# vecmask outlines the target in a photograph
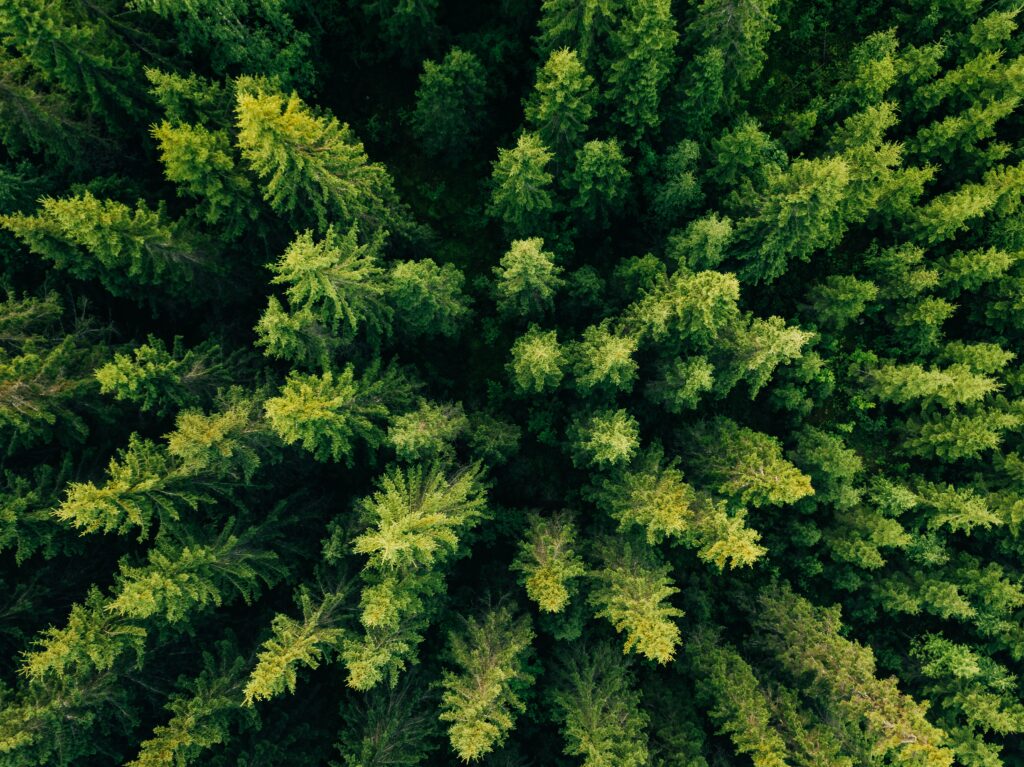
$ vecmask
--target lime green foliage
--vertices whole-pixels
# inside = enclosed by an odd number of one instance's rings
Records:
[[[542,142],[549,147],[560,157],[568,156],[579,144],[594,113],[596,94],[593,78],[586,72],[576,52],[566,47],[552,52],[538,73],[538,78],[533,91],[525,107],[525,117],[535,127]]]
[[[528,616],[515,617],[507,607],[500,607],[489,611],[479,620],[472,618],[466,619],[464,631],[449,636],[451,657],[459,671],[445,671],[443,676],[440,721],[449,723],[448,732],[452,748],[463,762],[475,761],[502,745],[514,725],[516,716],[526,709],[518,690],[532,683],[534,675],[525,668],[525,654],[534,636]]]
[[[560,275],[563,269],[555,263],[553,254],[542,249],[544,244],[542,238],[532,238],[524,240],[515,240],[494,270],[497,281],[498,308],[501,312],[521,316],[539,315],[552,307],[555,294],[564,283]]]
[[[315,241],[311,232],[305,232],[293,242],[278,261],[270,266],[275,275],[271,282],[286,286],[285,293],[293,313],[307,311],[333,332],[351,339],[364,324],[372,332],[380,334],[389,328],[390,310],[384,298],[386,287],[383,271],[377,262],[381,238],[359,245],[357,229],[354,225],[344,237],[329,226],[323,240]]]
[[[815,492],[809,478],[783,457],[781,445],[771,436],[742,427],[729,419],[720,418],[694,427],[687,435],[687,450],[696,476],[717,492],[737,499],[742,503],[757,506],[791,504]]]
[[[197,762],[208,748],[230,741],[233,723],[247,719],[239,710],[240,691],[244,680],[246,662],[228,640],[218,644],[218,654],[205,653],[202,660],[203,668],[195,678],[182,677],[178,681],[179,690],[171,695],[164,708],[171,714],[166,723],[155,727],[151,737],[143,741],[137,756],[127,767],[158,767],[169,764],[186,765]]]
[[[346,226],[357,222],[364,231],[374,231],[382,226],[383,208],[391,193],[391,179],[383,166],[369,162],[362,144],[355,137],[347,124],[339,123],[335,117],[319,117],[294,93],[289,96],[267,87],[258,80],[242,79],[237,84],[236,123],[238,131],[237,140],[242,156],[263,184],[263,196],[275,211],[291,215],[298,221],[308,220],[310,214],[321,230],[326,230],[329,222],[338,219]]]
[[[604,410],[579,420],[573,426],[571,435],[574,448],[581,463],[602,466],[621,464],[629,461],[639,448],[639,433],[637,421],[627,410]]]
[[[551,189],[553,178],[547,167],[553,156],[536,133],[523,133],[518,139],[515,147],[511,149],[501,149],[493,166],[491,202],[489,212],[504,223],[507,229],[514,235],[526,235],[544,225],[554,205]]]
[[[340,611],[347,593],[345,589],[324,594],[317,598],[301,588],[297,597],[302,613],[301,621],[284,614],[275,615],[271,625],[272,636],[262,644],[256,663],[242,690],[245,705],[251,706],[256,701],[268,700],[285,692],[295,693],[298,667],[317,668],[324,659],[340,648],[346,632],[337,625]]]
[[[0,767],[557,765],[599,767],[1018,767],[1024,763],[1024,236],[1024,46],[1020,10],[1008,3],[733,0],[559,0],[444,3],[439,0],[45,0],[9,0],[0,7],[0,518]]]
[[[298,443],[318,460],[344,460],[351,465],[357,439],[374,449],[384,441],[383,425],[391,412],[390,405],[403,403],[407,386],[398,373],[390,369],[380,376],[371,370],[357,380],[353,366],[349,365],[336,375],[328,372],[318,376],[292,373],[278,395],[266,401],[265,410],[268,424],[286,445]]]
[[[80,196],[61,199],[43,198],[39,212],[32,216],[21,214],[0,217],[0,224],[14,234],[35,254],[79,279],[99,281],[112,295],[143,301],[151,297],[149,291],[158,286],[178,285],[175,298],[189,300],[184,285],[197,277],[196,267],[205,262],[202,251],[174,226],[160,210],[152,210],[141,201],[133,208],[114,200],[101,200],[87,192]]]
[[[531,518],[528,532],[520,543],[519,552],[512,567],[521,573],[521,581],[528,595],[543,612],[558,613],[565,609],[577,588],[576,580],[587,573],[582,559],[574,549],[578,533],[572,519],[562,513],[548,518],[535,513]]]
[[[97,369],[95,374],[101,393],[113,395],[114,399],[134,402],[143,411],[152,410],[158,415],[166,415],[173,411],[199,405],[219,388],[231,382],[232,370],[238,361],[225,358],[218,343],[206,342],[192,349],[185,348],[180,337],[175,337],[170,351],[161,339],[150,336],[147,343],[133,349],[130,355],[118,352],[111,362]]]
[[[632,358],[637,349],[637,340],[627,335],[620,335],[613,332],[607,324],[603,323],[599,326],[591,326],[584,331],[582,340],[576,348],[574,367],[576,386],[585,392],[596,387],[606,387],[622,390],[630,390],[637,373],[637,362]]]
[[[256,211],[252,206],[252,184],[238,169],[229,134],[223,130],[210,131],[203,126],[184,123],[174,124],[166,120],[152,128],[152,134],[158,144],[167,179],[177,184],[180,194],[194,198],[198,201],[200,214],[203,220],[210,225],[223,225],[229,235],[239,234],[249,219],[254,218]]]
[[[475,468],[459,472],[450,478],[437,468],[427,469],[413,468],[405,472],[397,469],[381,478],[380,489],[361,503],[360,514],[373,526],[353,540],[353,549],[356,553],[369,555],[368,566],[380,570],[391,570],[419,565],[428,566],[438,559],[453,555],[459,543],[459,530],[476,522],[484,512],[484,500],[479,482],[479,470]]]
[[[378,482],[378,490],[358,503],[359,519],[366,529],[352,540],[352,551],[365,557],[360,619],[366,634],[346,642],[342,653],[348,672],[348,686],[364,691],[372,688],[389,675],[393,681],[413,655],[431,621],[423,601],[444,588],[442,564],[458,555],[463,536],[483,519],[487,511],[480,466],[473,466],[448,474],[436,465],[389,470]]]
[[[388,440],[399,458],[408,461],[427,460],[438,458],[450,460],[454,458],[454,441],[470,428],[469,421],[460,404],[436,404],[423,401],[417,409],[394,418],[388,428]]]
[[[600,502],[618,522],[621,531],[635,526],[645,531],[647,542],[653,545],[667,538],[679,539],[688,546],[697,548],[701,559],[714,563],[721,571],[725,566],[736,567],[751,564],[768,552],[758,544],[760,534],[746,526],[743,510],[727,513],[725,504],[697,491],[685,481],[675,462],[665,463],[661,450],[651,449],[639,459],[635,470],[622,470],[605,481],[599,495]]]
[[[600,552],[602,567],[591,574],[596,584],[590,596],[591,604],[597,608],[594,616],[608,619],[618,633],[625,635],[623,653],[635,652],[650,660],[665,664],[673,659],[681,639],[679,629],[674,619],[682,616],[684,612],[672,606],[668,599],[680,590],[673,585],[669,575],[671,568],[662,562],[652,550],[620,540],[609,540],[602,543]]]
[[[167,550],[159,545],[150,551],[147,564],[139,567],[121,564],[114,597],[105,608],[118,615],[136,619],[146,619],[156,615],[173,624],[186,618],[192,613],[210,605],[219,606],[223,601],[223,593],[229,589],[236,591],[247,602],[251,602],[259,595],[262,585],[273,585],[283,573],[276,553],[255,548],[253,541],[258,537],[252,533],[239,536],[233,533],[233,524],[229,523],[216,539],[208,543],[177,544]]]
[[[530,329],[516,340],[511,348],[512,359],[509,365],[509,370],[518,390],[522,392],[539,392],[558,386],[564,374],[564,368],[567,362],[565,353],[558,343],[557,331],[543,331],[532,324]]]

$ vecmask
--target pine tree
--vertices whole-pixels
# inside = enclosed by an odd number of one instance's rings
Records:
[[[534,637],[527,615],[515,617],[508,607],[500,606],[485,613],[480,620],[466,619],[463,632],[449,634],[450,653],[458,672],[446,670],[443,676],[440,721],[449,723],[448,732],[452,747],[461,760],[468,762],[477,760],[503,744],[514,724],[516,715],[526,710],[518,690],[533,683],[533,675],[525,666],[525,656]]]
[[[94,372],[102,393],[111,394],[115,399],[136,403],[142,411],[152,410],[158,416],[168,415],[172,412],[205,404],[216,390],[231,383],[233,368],[242,362],[238,357],[226,357],[218,344],[208,341],[190,349],[185,348],[180,337],[175,337],[170,351],[161,339],[150,336],[147,343],[133,348],[131,354],[117,353],[111,361]]]
[[[423,400],[417,409],[392,419],[388,431],[388,440],[399,459],[411,462],[437,460],[449,462],[455,459],[454,442],[470,429],[470,422],[460,404],[436,404]]]
[[[574,461],[583,465],[589,464],[599,466],[627,463],[637,451],[639,446],[639,427],[635,418],[625,409],[611,410],[600,410],[588,416],[582,416],[572,425],[571,434]]]
[[[586,71],[576,52],[568,48],[562,48],[552,52],[539,72],[535,86],[525,105],[525,118],[533,126],[542,142],[560,159],[568,157],[579,145],[594,114],[596,97],[594,80]]]
[[[524,133],[519,136],[515,148],[499,150],[498,159],[493,163],[491,200],[489,211],[491,215],[501,220],[512,236],[527,236],[544,227],[554,207],[554,202],[551,191],[553,176],[546,168],[553,158],[552,154],[535,133]]]
[[[228,639],[218,643],[216,654],[204,652],[202,670],[194,678],[180,677],[177,683],[178,690],[170,696],[165,708],[171,715],[165,724],[158,725],[150,738],[142,742],[139,752],[135,759],[127,763],[127,767],[160,767],[164,765],[187,765],[195,763],[206,750],[229,741],[231,734],[231,726],[238,720],[246,722],[252,719],[242,714],[239,706],[240,694],[245,676],[245,660],[238,653],[232,640]]]
[[[695,44],[710,51],[719,51],[725,66],[723,79],[731,98],[735,98],[737,90],[742,91],[748,88],[761,72],[767,57],[767,44],[773,32],[779,29],[773,11],[776,4],[773,0],[747,0],[737,3],[731,3],[721,0],[704,0],[697,9],[694,19],[687,29],[687,33]]]
[[[706,482],[717,492],[755,506],[790,504],[814,493],[809,478],[783,457],[781,445],[771,436],[745,428],[728,419],[719,418],[694,427],[686,435],[688,462],[700,482]]]
[[[575,193],[570,205],[584,220],[600,226],[605,225],[616,207],[628,200],[630,175],[625,156],[616,139],[586,141],[575,154],[575,164],[568,182]]]
[[[416,107],[411,117],[411,125],[414,135],[429,155],[442,157],[456,163],[462,160],[474,147],[481,124],[485,117],[484,107],[487,94],[486,71],[474,53],[455,47],[446,53],[441,63],[425,60],[416,95]]]
[[[577,51],[582,62],[589,65],[593,57],[600,49],[612,28],[620,5],[619,0],[585,0],[579,3],[568,0],[542,0],[537,44],[542,54],[550,54],[562,48],[568,48]]]
[[[437,265],[431,258],[418,261],[406,261],[395,264],[389,274],[388,296],[395,314],[395,323],[398,330],[410,337],[442,335],[451,336],[456,334],[470,314],[467,297],[463,292],[464,276],[460,270],[452,264]]]
[[[373,369],[357,379],[352,365],[347,365],[339,374],[325,373],[320,376],[291,373],[277,397],[266,400],[265,409],[269,425],[285,444],[299,443],[319,461],[344,460],[351,466],[356,439],[373,449],[381,445],[385,438],[383,427],[394,405],[400,407],[408,400],[408,385],[393,367],[379,375]]]
[[[368,557],[363,572],[364,586],[361,599],[361,622],[366,632],[363,636],[345,642],[342,655],[349,673],[348,685],[358,690],[369,690],[389,675],[391,682],[413,657],[430,620],[428,600],[444,589],[444,562],[458,555],[462,537],[487,514],[481,466],[474,465],[449,475],[436,466],[389,470],[379,481],[379,490],[358,503],[359,517],[366,529],[352,540],[352,551]]]
[[[738,753],[749,755],[755,767],[784,767],[790,763],[785,742],[773,724],[769,692],[762,687],[750,666],[736,649],[716,636],[716,632],[705,626],[689,635],[686,647],[686,662],[694,682],[698,699],[706,708],[709,717],[718,728],[718,732],[730,736]]]
[[[558,343],[556,331],[544,331],[532,324],[525,334],[516,339],[511,348],[512,360],[509,364],[510,373],[519,392],[540,392],[546,389],[557,387],[563,377],[566,360],[565,355]]]
[[[543,250],[544,242],[542,238],[531,238],[524,240],[514,240],[494,271],[497,280],[496,291],[499,311],[516,316],[527,317],[539,315],[552,308],[554,295],[564,283],[560,275],[563,269],[555,263],[554,254]]]
[[[286,692],[295,693],[298,669],[304,667],[315,669],[339,650],[347,634],[338,624],[349,589],[344,587],[315,596],[306,588],[300,587],[295,598],[303,614],[300,621],[283,614],[275,615],[271,625],[271,637],[264,641],[258,654],[256,664],[249,675],[242,691],[245,706],[252,706],[254,702],[267,700]]]
[[[196,242],[167,219],[162,211],[150,209],[140,200],[135,209],[116,201],[96,199],[89,191],[80,196],[62,199],[44,198],[37,213],[31,216],[20,214],[0,217],[0,223],[22,241],[29,250],[77,279],[97,281],[114,296],[131,298],[142,303],[152,299],[152,289],[167,289],[176,300],[195,301],[199,296],[196,292],[184,289],[210,262]]]
[[[240,235],[259,209],[254,206],[252,185],[239,169],[228,132],[222,129],[210,131],[203,126],[184,123],[173,124],[166,120],[152,128],[152,134],[157,142],[167,179],[178,185],[180,194],[198,199],[198,211],[203,221],[210,225],[223,226],[226,239]]]
[[[661,449],[650,449],[639,459],[635,470],[623,470],[604,482],[598,494],[599,501],[618,522],[623,531],[635,526],[644,530],[647,542],[653,546],[667,538],[679,539],[690,547],[697,547],[701,558],[715,563],[721,570],[727,562],[733,567],[749,565],[765,554],[766,550],[758,544],[759,533],[744,526],[744,513],[740,511],[729,514],[722,503],[698,492],[684,481],[676,461],[664,461]]]
[[[519,552],[511,567],[521,573],[520,579],[529,597],[536,603],[542,612],[559,613],[565,609],[576,590],[575,580],[586,574],[584,562],[574,549],[578,533],[571,519],[563,514],[546,517],[535,514],[530,517],[529,529],[519,545]]]
[[[872,651],[839,635],[840,618],[837,609],[815,608],[811,603],[781,586],[762,592],[756,622],[762,632],[762,641],[786,672],[805,682],[808,693],[819,696],[835,715],[863,727],[869,738],[865,758],[891,758],[897,764],[951,765],[954,755],[943,746],[944,734],[926,720],[924,707],[898,691],[895,679],[878,679],[875,675],[875,663]]]
[[[377,264],[384,238],[378,236],[368,242],[358,243],[358,229],[354,224],[347,234],[341,235],[329,226],[322,240],[316,241],[308,230],[296,238],[277,262],[269,266],[274,273],[273,284],[284,285],[290,309],[295,313],[309,312],[325,327],[350,341],[364,325],[370,333],[380,335],[389,331],[391,310],[386,301],[387,286],[384,270]]]
[[[585,392],[598,387],[629,391],[637,374],[638,366],[633,357],[638,348],[637,340],[627,335],[621,335],[613,331],[607,322],[600,325],[587,327],[584,331],[582,341],[575,347],[573,364],[575,380],[578,389]]]
[[[611,646],[600,644],[590,648],[582,648],[562,660],[558,672],[558,685],[551,699],[560,715],[568,755],[582,757],[585,767],[609,767],[614,764],[623,767],[639,767],[647,763],[649,754],[647,738],[648,716],[640,707],[640,694],[635,685],[633,676],[621,655]]]
[[[657,128],[660,122],[659,109],[662,93],[675,66],[674,47],[679,39],[669,0],[631,0],[626,6],[625,13],[611,37],[612,60],[608,77],[607,100],[614,112],[615,120],[623,129],[622,137],[627,143],[636,144],[646,132]]]
[[[672,660],[680,642],[680,632],[673,619],[683,615],[682,611],[672,606],[668,599],[679,591],[669,577],[671,568],[662,562],[653,549],[620,541],[609,541],[603,543],[599,551],[603,566],[591,574],[595,582],[590,594],[590,602],[597,610],[595,615],[609,620],[618,633],[625,634],[623,653],[634,651],[648,659],[664,665]]]
[[[392,193],[390,176],[382,165],[369,162],[361,142],[356,139],[348,125],[340,123],[333,117],[318,117],[293,93],[290,97],[270,89],[257,80],[242,78],[237,84],[236,124],[238,131],[237,140],[242,156],[263,184],[263,196],[275,211],[294,216],[296,221],[306,223],[309,210],[320,231],[326,231],[329,221],[338,220],[346,227],[356,224],[366,233],[374,232],[384,226]]]

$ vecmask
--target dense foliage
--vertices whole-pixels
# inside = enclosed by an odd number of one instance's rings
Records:
[[[1011,767],[1024,764],[1024,48],[1017,5],[1001,0],[500,0],[6,0],[0,10],[0,602],[0,767],[247,765],[360,767],[459,764],[613,767]]]

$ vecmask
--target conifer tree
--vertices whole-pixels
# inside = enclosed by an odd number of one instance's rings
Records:
[[[609,69],[607,100],[614,111],[616,122],[624,129],[623,138],[627,143],[636,143],[645,132],[657,128],[660,122],[658,114],[661,96],[675,65],[674,49],[678,39],[670,3],[665,0],[633,0],[627,4],[618,26],[611,36],[612,62]]]
[[[34,253],[77,279],[96,280],[114,296],[127,297],[142,302],[150,298],[152,289],[170,285],[174,299],[196,301],[197,293],[183,289],[209,262],[196,242],[168,220],[162,211],[150,209],[140,200],[135,209],[114,200],[101,200],[86,192],[80,196],[62,199],[44,198],[38,212],[31,216],[20,214],[0,217],[0,224],[13,233]]]
[[[288,96],[271,89],[258,80],[243,78],[237,84],[236,123],[238,132],[237,140],[242,156],[262,183],[264,197],[275,211],[294,216],[296,221],[316,224],[321,231],[326,231],[329,221],[339,220],[346,227],[357,223],[364,232],[374,232],[383,226],[385,213],[391,194],[391,179],[384,167],[369,161],[362,145],[354,136],[349,126],[338,122],[333,116],[319,117],[294,93]]]
[[[299,443],[318,460],[344,460],[351,464],[356,439],[375,449],[384,441],[383,426],[393,406],[401,407],[408,398],[408,385],[392,367],[379,376],[370,370],[357,380],[352,364],[348,365],[337,375],[328,372],[318,376],[292,373],[277,396],[266,401],[265,410],[269,425],[285,444]]]
[[[531,516],[529,530],[521,542],[518,555],[512,566],[521,573],[521,579],[528,595],[543,612],[558,613],[565,609],[576,589],[575,580],[587,573],[582,559],[574,549],[578,532],[570,519],[564,513],[548,518],[536,514]]]
[[[552,52],[538,74],[537,82],[525,106],[525,117],[535,128],[541,141],[554,152],[557,157],[564,158],[579,145],[580,139],[586,134],[589,123],[594,114],[596,95],[594,80],[586,71],[575,51],[568,48],[562,48]]]
[[[522,236],[534,233],[545,225],[554,205],[551,189],[553,177],[546,167],[554,157],[536,133],[523,133],[518,139],[515,147],[511,149],[501,149],[493,166],[492,179],[493,185],[489,212],[503,222],[510,233],[515,236]]]
[[[656,553],[651,549],[620,541],[614,543],[610,540],[603,543],[600,552],[602,567],[591,574],[596,583],[590,594],[591,604],[597,608],[596,616],[607,618],[618,633],[625,635],[623,653],[634,652],[664,665],[673,659],[680,641],[680,632],[673,619],[683,615],[682,611],[672,606],[668,599],[679,591],[669,577],[670,567],[660,562]]]
[[[599,767],[614,764],[626,767],[639,767],[647,762],[649,754],[647,738],[648,716],[640,707],[640,695],[626,661],[614,648],[604,644],[588,648],[578,648],[576,652],[562,660],[558,669],[559,684],[553,696],[553,702],[561,717],[567,755],[582,757],[585,767]]]
[[[459,671],[446,671],[443,677],[440,720],[449,723],[448,732],[452,748],[462,761],[476,761],[502,744],[514,724],[515,716],[526,709],[517,689],[532,684],[532,673],[525,668],[525,654],[534,636],[527,616],[515,617],[509,608],[500,606],[489,611],[479,620],[472,618],[466,619],[464,632],[451,634],[449,638],[451,656]]]
[[[552,253],[542,250],[544,243],[541,238],[532,238],[524,240],[515,240],[494,270],[497,281],[498,305],[499,311],[522,317],[536,316],[551,308],[555,294],[563,282],[560,276],[562,269],[556,264]]]
[[[474,53],[455,47],[448,51],[441,62],[425,60],[416,95],[416,108],[411,117],[413,132],[425,150],[432,155],[442,156],[452,161],[459,161],[471,150],[484,117],[484,107],[487,86],[485,69]]]

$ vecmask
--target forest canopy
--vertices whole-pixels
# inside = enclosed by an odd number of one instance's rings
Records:
[[[1020,767],[1024,754],[1024,19],[1011,2],[920,0],[8,0],[0,5],[0,676],[0,767],[366,767],[475,764],[504,767]]]

